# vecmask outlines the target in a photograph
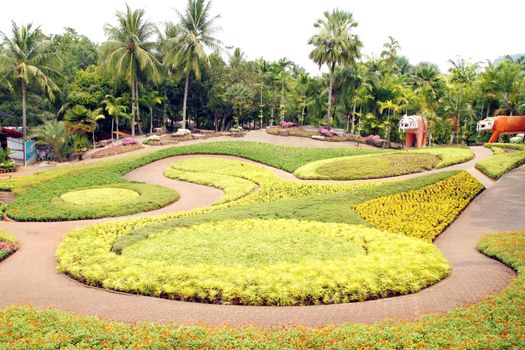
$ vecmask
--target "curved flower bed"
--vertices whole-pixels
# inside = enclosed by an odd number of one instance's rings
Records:
[[[432,244],[358,225],[353,225],[290,220],[269,220],[249,219],[213,222],[161,231],[124,249],[121,255],[102,260],[93,255],[83,257],[87,265],[94,263],[93,269],[84,268],[81,277],[86,281],[94,281],[105,288],[179,300],[226,304],[259,305],[298,305],[343,303],[415,292],[440,280],[449,273],[449,264]],[[76,254],[70,250],[69,254],[60,250],[61,266],[68,265]]]
[[[16,237],[5,231],[1,230],[0,231],[0,262],[8,257],[12,254],[18,249]]]
[[[316,328],[309,328],[293,325],[281,328],[261,329],[254,327],[213,327],[202,325],[191,325],[171,326],[146,323],[132,325],[102,320],[94,317],[82,317],[53,310],[38,310],[27,307],[10,307],[0,311],[0,343],[12,349],[25,349],[38,347],[53,348],[91,348],[96,347],[120,349],[146,349],[154,346],[159,349],[193,349],[197,348],[220,349],[228,348],[237,349],[263,348],[268,349],[310,349],[314,348],[333,349],[375,348],[392,349],[412,349],[416,348],[439,349],[508,349],[521,347],[525,338],[524,320],[525,308],[525,231],[490,235],[483,238],[479,245],[481,251],[500,260],[517,271],[519,275],[503,292],[491,296],[477,304],[455,309],[443,314],[429,314],[414,322],[383,322],[372,325],[360,324],[347,324]]]
[[[475,178],[467,172],[462,172],[429,186],[411,191],[378,198],[358,204],[354,208],[366,221],[381,229],[413,237],[431,241],[449,225],[470,202],[476,195],[484,189],[483,185]]]

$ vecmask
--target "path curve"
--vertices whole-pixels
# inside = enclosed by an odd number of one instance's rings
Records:
[[[152,297],[113,292],[85,286],[56,271],[55,250],[65,234],[75,228],[115,219],[106,219],[51,223],[31,223],[1,222],[0,227],[15,234],[20,240],[21,250],[0,264],[0,308],[12,304],[31,304],[38,307],[53,307],[83,315],[94,315],[118,321],[133,322],[146,320],[166,323],[173,322],[202,322],[214,325],[220,324],[270,326],[289,324],[301,324],[309,326],[317,326],[348,321],[359,322],[374,322],[386,319],[414,319],[425,313],[446,311],[454,307],[473,303],[505,287],[514,275],[513,271],[502,264],[479,253],[475,247],[482,234],[523,228],[525,224],[525,212],[519,210],[521,195],[525,189],[525,166],[510,173],[476,198],[463,213],[435,242],[453,267],[452,276],[416,294],[357,303],[315,306],[273,307],[214,305],[166,300]],[[170,187],[181,193],[181,199],[168,210],[185,210],[193,207],[210,205],[220,198],[221,192],[212,188],[166,179],[160,174],[174,159],[167,158],[128,173],[127,178],[155,183]],[[163,208],[142,215],[154,215],[169,209]],[[507,220],[510,214],[513,220]]]

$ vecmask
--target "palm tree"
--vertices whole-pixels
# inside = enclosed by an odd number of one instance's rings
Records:
[[[68,131],[75,134],[81,134],[90,132],[92,135],[93,148],[95,149],[95,132],[98,128],[98,121],[105,118],[105,117],[101,112],[100,108],[92,111],[82,105],[75,105],[74,107],[66,112],[64,120],[65,120],[65,126]]]
[[[112,95],[106,95],[103,101],[106,111],[112,118],[111,134],[111,138],[113,141],[114,127],[115,124],[116,128],[116,139],[119,140],[119,118],[129,118],[129,115],[127,113],[127,106],[124,105],[124,97],[115,97]]]
[[[161,81],[161,76],[160,63],[152,52],[156,43],[148,41],[156,32],[156,26],[144,18],[145,13],[143,9],[133,10],[126,4],[126,12],[118,12],[116,14],[118,25],[114,26],[106,24],[104,30],[109,40],[101,46],[101,55],[105,68],[113,74],[117,78],[124,78],[129,84],[131,88],[131,112],[132,136],[135,137],[136,112],[138,112],[138,81],[142,76],[153,82],[157,83]]]
[[[357,26],[357,22],[355,22],[351,13],[336,9],[330,13],[324,11],[324,17],[315,22],[314,27],[318,29],[318,33],[311,37],[308,42],[316,48],[310,53],[310,58],[321,67],[324,64],[328,65],[329,73],[328,106],[327,111],[326,124],[327,128],[331,128],[332,93],[336,66],[341,64],[346,65],[351,65],[355,64],[356,59],[360,57],[360,48],[362,45],[357,35],[351,33],[351,29]]]
[[[391,100],[386,100],[388,101],[379,101],[379,103],[380,107],[378,112],[383,113],[386,108],[387,112],[387,118],[385,122],[386,122],[385,133],[384,137],[388,142],[390,139],[390,119],[391,115],[392,115],[399,111],[399,105],[397,105],[395,101]]]
[[[12,76],[20,82],[22,97],[22,125],[24,138],[27,134],[27,116],[26,107],[27,88],[33,81],[39,89],[45,92],[50,100],[54,101],[56,96],[55,93],[61,91],[52,78],[52,76],[60,76],[56,69],[60,62],[58,57],[55,53],[47,51],[48,43],[39,27],[33,28],[32,24],[19,26],[12,21],[12,36],[10,39],[5,33],[1,32],[4,44],[7,49],[1,60],[5,60]]]
[[[70,136],[65,127],[64,122],[55,120],[54,119],[45,122],[41,125],[33,130],[32,136],[36,138],[38,143],[41,143],[49,145],[54,149],[56,159],[60,162],[63,158],[63,148],[64,144],[68,141]]]
[[[201,64],[209,65],[209,59],[205,49],[219,50],[221,42],[213,36],[219,29],[215,23],[219,16],[211,17],[210,13],[211,9],[211,2],[206,2],[203,0],[188,0],[187,6],[184,14],[177,11],[179,19],[179,28],[180,32],[178,36],[172,39],[168,39],[169,47],[166,52],[165,61],[171,67],[181,69],[185,76],[185,84],[183,104],[183,112],[182,128],[186,128],[187,100],[190,72],[194,72],[196,80],[201,78]]]
[[[160,104],[163,102],[163,98],[159,96],[156,92],[150,92],[150,93],[143,96],[140,100],[143,105],[149,108],[150,120],[150,129],[149,133],[152,134],[153,132],[153,107],[155,107],[155,105]]]

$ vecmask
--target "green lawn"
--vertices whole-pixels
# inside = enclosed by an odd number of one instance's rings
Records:
[[[486,175],[494,179],[498,179],[508,172],[524,164],[525,164],[525,145],[521,144],[510,144],[497,143],[493,144],[486,144],[485,147],[490,148],[495,153],[490,157],[476,163],[476,168],[478,169]],[[510,151],[506,153],[505,148]]]

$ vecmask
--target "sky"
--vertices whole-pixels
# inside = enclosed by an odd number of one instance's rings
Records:
[[[389,36],[393,36],[401,45],[400,54],[406,56],[412,65],[421,62],[434,62],[444,72],[450,67],[449,60],[461,57],[476,62],[490,60],[508,54],[525,53],[525,26],[522,21],[525,8],[525,0],[480,0],[476,1],[468,0],[383,0],[304,0],[212,0],[212,13],[220,15],[218,23],[222,29],[217,35],[226,46],[240,47],[249,59],[263,58],[271,60],[287,57],[313,74],[319,74],[319,68],[307,57],[312,48],[306,42],[316,32],[313,23],[326,11],[336,8],[352,12],[358,26],[355,30],[363,43],[362,54],[378,56]],[[103,26],[107,23],[115,23],[115,11],[126,9],[124,0],[54,0],[24,0],[22,4],[17,1],[1,1],[0,6],[0,31],[9,32],[12,19],[18,23],[33,23],[40,26],[46,34],[62,33],[64,27],[71,27],[98,43],[105,41]],[[147,18],[157,23],[177,19],[174,8],[183,11],[187,0],[126,0],[130,7],[145,8]]]

